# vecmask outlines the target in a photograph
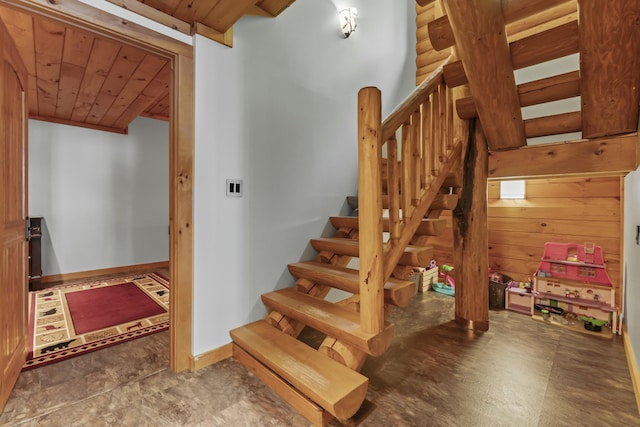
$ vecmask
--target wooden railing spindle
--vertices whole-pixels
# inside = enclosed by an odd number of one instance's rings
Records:
[[[448,137],[446,138],[447,150],[446,152],[448,156],[454,148],[454,133],[453,129],[454,115],[454,109],[453,90],[450,88],[445,86],[447,97],[447,133]]]
[[[420,131],[421,122],[420,117],[420,110],[418,109],[413,114],[411,120],[412,131],[411,136],[411,146],[412,150],[411,167],[410,171],[413,178],[411,199],[412,197],[412,206],[416,206],[419,202],[422,187],[421,182],[420,166],[421,162]]]
[[[388,176],[387,190],[389,201],[389,217],[390,225],[389,229],[391,242],[397,241],[399,239],[400,231],[400,217],[399,213],[400,207],[400,194],[398,164],[398,143],[395,134],[387,143],[387,154]]]
[[[432,154],[431,172],[433,176],[437,176],[438,174],[437,168],[438,164],[440,141],[442,140],[442,129],[440,125],[440,105],[441,107],[440,97],[439,86],[433,93],[433,114],[432,123],[434,130],[434,141],[432,145],[432,149],[433,155]]]
[[[440,100],[438,125],[441,129],[441,138],[439,142],[439,156],[437,159],[437,163],[436,168],[439,172],[440,168],[440,165],[444,162],[446,155],[448,143],[448,137],[447,130],[448,132],[447,117],[447,96],[446,85],[442,84],[439,86]]]
[[[410,168],[412,156],[411,141],[411,126],[408,120],[403,124],[402,129],[401,164],[402,169],[401,172],[402,179],[401,198],[402,219],[404,223],[410,214],[411,198],[413,192],[412,187],[412,178],[410,174]]]
[[[429,152],[428,148],[430,139],[429,130],[430,121],[429,118],[429,102],[427,101],[421,105],[421,121],[420,142],[422,154],[420,168],[421,186],[421,190],[427,189],[429,182],[426,166],[428,161]]]

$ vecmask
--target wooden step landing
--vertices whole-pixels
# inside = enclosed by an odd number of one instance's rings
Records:
[[[446,220],[438,218],[434,219],[428,218],[423,218],[415,234],[417,235],[430,236],[437,236],[444,232],[446,225]],[[331,223],[336,229],[343,228],[359,229],[358,218],[356,217],[340,216],[334,216],[329,218]],[[389,230],[389,220],[385,217],[382,221],[383,227],[383,231],[388,232]]]
[[[313,282],[339,289],[355,294],[359,294],[359,271],[357,270],[344,267],[340,267],[329,264],[312,261],[293,263],[288,265],[289,271],[294,277],[307,279]],[[385,303],[401,307],[406,307],[409,303],[415,294],[415,282],[391,278],[384,284],[384,297]]]
[[[383,354],[391,343],[394,325],[385,321],[385,329],[378,335],[363,333],[360,328],[360,316],[358,312],[345,308],[328,301],[308,295],[293,288],[287,288],[261,295],[264,305],[282,314],[291,317],[329,336],[350,344],[373,356],[379,356]]]
[[[320,238],[311,240],[311,244],[313,248],[319,251],[328,251],[340,255],[355,257],[359,256],[359,240],[343,238]],[[399,261],[399,265],[410,266],[415,266],[426,267],[433,258],[433,247],[413,246],[411,245],[406,248]]]
[[[288,335],[260,320],[230,331],[230,335],[235,344],[321,407],[339,419],[348,419],[356,413],[364,401],[368,385],[367,378]]]

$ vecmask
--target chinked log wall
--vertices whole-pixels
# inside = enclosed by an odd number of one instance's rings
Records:
[[[608,274],[616,290],[617,305],[621,307],[621,256],[623,216],[622,177],[588,177],[533,179],[526,180],[526,198],[522,200],[500,200],[500,185],[499,181],[490,181],[488,187],[488,219],[489,265],[493,270],[509,275],[515,280],[524,281],[534,273],[542,256],[544,242],[572,242],[576,243],[593,242],[602,247]],[[452,263],[452,237],[450,212],[444,212],[442,216],[447,222],[447,228],[441,236],[433,237],[430,243],[434,248],[434,258],[440,263]]]

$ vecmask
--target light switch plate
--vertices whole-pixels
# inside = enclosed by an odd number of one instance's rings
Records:
[[[231,179],[227,179],[226,182],[226,193],[227,197],[242,197],[243,184],[243,180]]]

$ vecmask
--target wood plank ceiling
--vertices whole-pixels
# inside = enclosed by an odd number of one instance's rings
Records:
[[[170,110],[170,92],[171,64],[167,58],[102,37],[43,17],[30,15],[8,6],[0,5],[0,18],[7,27],[20,52],[29,74],[29,86],[28,101],[30,118],[126,134],[130,123],[139,115],[168,121]],[[232,26],[244,15],[275,17],[287,8],[295,0],[108,0],[113,3],[160,23],[191,35],[197,33],[231,46]]]

